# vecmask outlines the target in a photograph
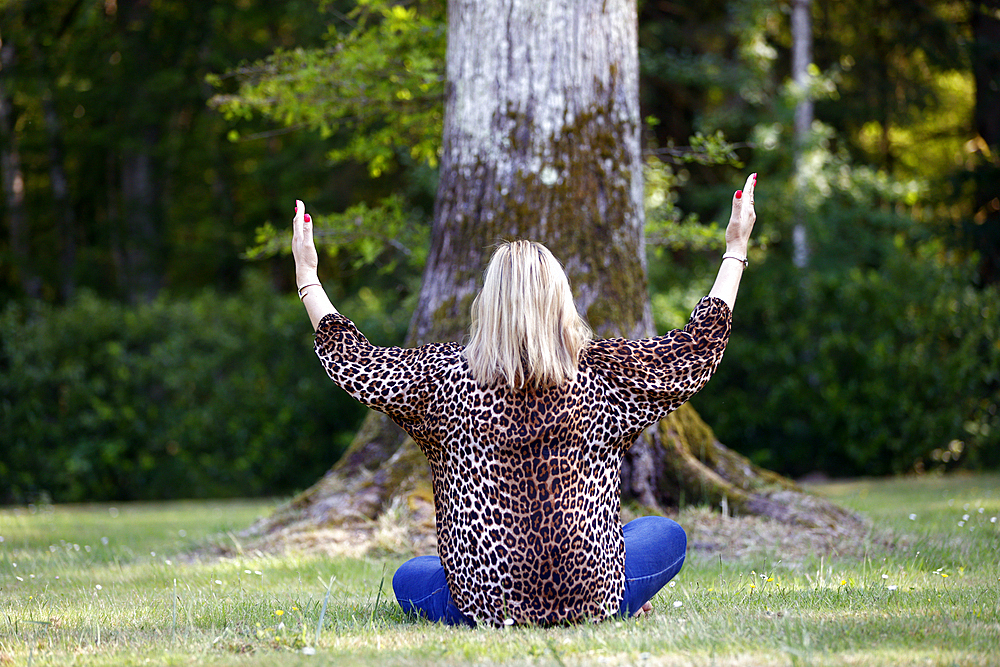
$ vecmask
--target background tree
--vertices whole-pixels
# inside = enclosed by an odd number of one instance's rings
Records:
[[[569,1],[510,0],[487,2],[451,0],[448,15],[447,79],[441,169],[428,261],[406,344],[415,345],[436,340],[461,340],[467,328],[469,311],[492,245],[501,238],[531,238],[545,242],[564,263],[574,289],[577,304],[599,336],[644,337],[654,332],[646,277],[635,4],[631,0]],[[722,446],[689,405],[662,422],[629,451],[621,477],[624,495],[652,507],[675,506],[681,501],[727,502],[733,509],[829,527],[853,527],[851,515],[814,499],[797,504],[793,484],[752,466],[740,456]],[[351,447],[332,472],[256,528],[261,533],[284,527],[307,530],[360,515],[374,518],[396,498],[427,497],[428,472],[419,449],[382,414],[371,413]]]
[[[240,341],[268,340],[296,308],[287,257],[280,257],[291,191],[322,212],[324,284],[375,341],[402,345],[419,297],[438,187],[445,93],[445,3],[441,0],[126,1],[80,0],[0,0],[0,148],[4,193],[0,213],[0,486],[15,501],[49,491],[56,500],[192,497],[248,488],[279,495],[305,488],[335,462],[362,418],[298,373],[273,373],[267,389],[323,408],[280,456],[267,450],[275,431],[299,421],[297,409],[272,407],[270,395],[251,380],[278,360],[270,345],[252,344],[230,357],[220,353]],[[729,198],[746,170],[762,174],[753,269],[737,313],[740,331],[710,389],[694,399],[722,441],[767,467],[795,475],[819,468],[832,475],[1000,465],[1000,348],[996,343],[997,289],[990,263],[996,252],[997,151],[988,128],[995,112],[995,3],[958,0],[812,2],[815,51],[808,89],[816,112],[797,173],[793,171],[792,35],[788,4],[764,0],[638,0],[638,31],[648,280],[657,330],[680,327],[715,273]],[[802,203],[812,261],[806,276],[785,274],[792,257],[793,201]],[[239,452],[239,481],[231,485],[205,472],[208,452]],[[144,242],[137,242],[139,200],[153,201]],[[258,401],[233,402],[233,386],[253,387]],[[126,185],[125,164],[150,167]],[[802,175],[802,198],[789,188],[795,173]],[[157,471],[191,483],[159,483]],[[260,316],[238,318],[239,303]],[[176,416],[192,413],[180,432]]]
[[[974,212],[965,226],[971,245],[980,252],[979,283],[985,285],[1000,283],[1000,170],[1000,1],[973,1],[970,22],[972,33],[972,58],[975,81],[975,128],[978,134],[976,145],[977,166],[968,174],[975,186]]]

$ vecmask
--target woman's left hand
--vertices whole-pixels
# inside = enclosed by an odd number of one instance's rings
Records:
[[[311,218],[305,211],[305,204],[300,200],[296,200],[295,204],[296,208],[293,223],[292,252],[295,263],[296,282],[299,287],[311,282],[318,282],[318,256],[313,235],[313,226]]]

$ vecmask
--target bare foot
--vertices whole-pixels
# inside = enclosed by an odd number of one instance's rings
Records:
[[[635,612],[633,616],[637,618],[653,613],[653,608],[651,602],[646,602],[640,609]]]

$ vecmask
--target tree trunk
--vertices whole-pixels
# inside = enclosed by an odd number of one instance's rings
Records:
[[[653,333],[645,265],[635,0],[451,0],[449,5],[448,80],[442,161],[430,252],[419,301],[408,335],[408,346],[439,340],[462,340],[469,323],[469,311],[493,245],[500,239],[528,238],[544,242],[565,265],[579,307],[599,336],[643,337]],[[756,492],[757,487],[794,488],[776,475],[760,475],[747,461],[720,445],[692,408],[686,406],[652,429],[629,451],[622,473],[622,494],[650,507],[676,506],[680,501],[728,502],[730,507],[790,518],[790,513]],[[258,534],[283,529],[295,531],[342,523],[345,517],[375,518],[396,498],[427,499],[430,493],[429,472],[419,448],[385,417],[372,412],[345,456],[323,479],[253,529]]]
[[[160,235],[157,221],[158,191],[154,174],[154,152],[157,141],[156,128],[148,127],[134,138],[134,143],[124,151],[121,164],[122,176],[121,186],[123,207],[123,255],[125,272],[123,282],[131,302],[150,301],[155,297],[160,288],[162,269],[160,262]]]
[[[52,91],[47,86],[42,95],[43,112],[49,144],[49,168],[54,216],[59,239],[59,269],[61,273],[59,288],[61,298],[66,301],[72,298],[76,290],[76,238],[77,232],[74,208],[70,199],[69,184],[65,168],[65,153],[62,135],[62,129]],[[40,51],[35,56],[40,59]]]
[[[997,177],[1000,171],[1000,83],[1000,4],[997,0],[973,2],[971,17],[973,40],[973,69],[976,86],[975,128],[989,150],[983,151],[988,163],[979,168],[975,200],[976,214],[969,233],[980,255],[979,276],[981,286],[1000,283],[1000,202],[998,198]]]
[[[41,282],[31,267],[26,213],[24,204],[25,196],[25,184],[20,155],[13,96],[10,84],[16,60],[13,42],[8,40],[0,43],[0,175],[2,179],[12,263],[16,272],[14,277],[29,297],[38,298],[41,293]]]
[[[160,220],[160,205],[161,197],[157,153],[161,132],[158,126],[152,121],[143,83],[138,83],[139,88],[134,100],[124,109],[121,121],[129,130],[130,135],[124,144],[120,161],[121,179],[122,225],[121,229],[122,282],[130,302],[151,301],[163,285],[163,243]],[[133,71],[139,73],[155,70],[151,62],[157,57],[142,41],[151,33],[145,26],[154,19],[151,3],[143,0],[119,0],[117,7],[118,32],[135,62]]]
[[[792,29],[792,77],[802,92],[809,83],[809,67],[812,63],[811,0],[793,0],[791,25]],[[794,124],[795,155],[794,153],[796,189],[800,190],[803,186],[804,171],[802,163],[803,151],[813,123],[813,101],[807,94],[796,101]],[[796,221],[793,230],[793,262],[799,269],[805,269],[809,262],[809,242],[805,217],[806,214],[800,200],[795,206]]]

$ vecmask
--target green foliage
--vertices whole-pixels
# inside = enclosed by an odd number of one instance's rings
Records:
[[[373,207],[363,203],[357,204],[340,213],[325,215],[311,214],[314,224],[314,234],[318,244],[331,257],[348,256],[354,270],[376,264],[380,273],[392,273],[401,262],[412,268],[421,268],[426,260],[429,227],[420,220],[418,213],[406,214],[403,209],[404,203],[400,196],[391,195]],[[250,260],[290,254],[290,233],[286,230],[279,230],[269,223],[257,230],[256,244],[247,250],[246,255]]]
[[[139,282],[193,292],[212,284],[227,290],[241,272],[240,252],[250,243],[255,227],[269,219],[289,220],[292,199],[318,192],[339,205],[343,174],[324,165],[325,149],[305,134],[260,137],[264,122],[242,121],[234,128],[248,140],[232,143],[224,138],[233,125],[206,105],[213,92],[204,77],[233,68],[243,60],[260,58],[278,48],[319,43],[324,27],[312,0],[158,0],[154,2],[82,2],[75,0],[33,1],[0,5],[0,38],[16,57],[3,68],[2,92],[11,102],[13,128],[23,168],[26,257],[19,258],[6,232],[0,239],[0,294],[17,298],[25,294],[17,264],[23,261],[41,281],[40,297],[53,302],[69,298],[74,285],[108,296],[138,298]],[[66,177],[66,198],[55,198],[54,176],[60,168]],[[6,227],[9,201],[0,210]]]
[[[436,166],[441,142],[443,111],[445,27],[443,3],[430,0],[406,6],[383,0],[364,0],[346,17],[352,28],[345,36],[329,30],[326,48],[279,51],[259,62],[233,71],[240,84],[238,94],[217,96],[213,102],[231,119],[247,118],[256,112],[287,126],[300,126],[318,130],[324,139],[343,132],[345,144],[330,151],[332,161],[354,160],[365,163],[374,178],[396,168],[400,151],[416,162]]]
[[[699,164],[704,165],[726,165],[736,168],[744,167],[736,152],[737,147],[728,141],[720,130],[708,136],[699,132],[690,138],[691,146],[682,148],[676,147],[671,141],[665,148],[648,151],[644,167],[644,201],[646,221],[646,242],[656,249],[657,257],[662,257],[665,251],[689,250],[696,251],[721,248],[724,244],[724,235],[716,223],[701,225],[697,214],[683,212],[678,206],[679,192],[690,178],[690,172],[684,168],[677,169],[675,165]],[[657,120],[650,118],[647,123],[655,126]]]
[[[238,68],[225,77],[210,77],[209,82],[220,87],[232,76],[239,85],[234,94],[220,93],[211,101],[231,122],[246,121],[257,115],[291,128],[307,128],[318,133],[328,148],[328,159],[337,164],[364,163],[372,180],[390,173],[399,175],[387,190],[353,194],[354,202],[338,213],[315,216],[318,243],[333,257],[350,253],[356,269],[372,263],[385,273],[401,262],[418,270],[426,259],[429,231],[427,219],[435,185],[443,119],[445,24],[443,3],[430,0],[406,6],[382,0],[363,0],[343,19],[350,29],[342,34],[331,28],[326,32],[326,48],[281,50],[256,63]],[[258,259],[289,253],[289,238],[269,223],[257,229],[255,241],[245,256]]]
[[[311,350],[311,333],[295,294],[279,296],[255,279],[239,294],[226,297],[208,290],[188,300],[159,299],[135,309],[84,294],[64,308],[7,306],[0,316],[0,450],[0,502],[21,501],[45,494],[59,501],[272,495],[286,494],[310,484],[336,460],[360,422],[364,409],[328,381]],[[346,303],[373,335],[389,343],[402,338],[407,318],[381,315],[389,307],[368,295]]]
[[[794,475],[820,469],[837,475],[888,474],[943,465],[996,466],[999,462],[995,445],[1000,434],[1000,340],[996,324],[1000,315],[1000,291],[973,289],[969,266],[912,219],[908,206],[918,198],[914,185],[895,182],[878,172],[851,164],[820,145],[806,156],[799,189],[758,195],[767,219],[775,221],[771,248],[755,257],[742,289],[736,315],[737,331],[712,387],[696,400],[722,439],[754,457],[758,463]],[[807,266],[798,269],[792,261],[791,226],[804,220],[812,250]]]

